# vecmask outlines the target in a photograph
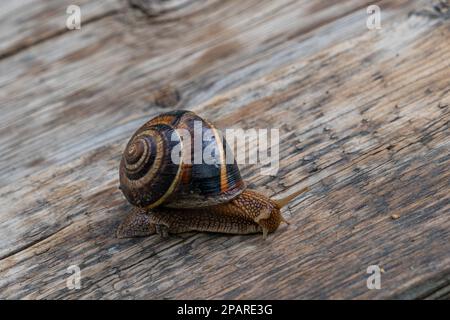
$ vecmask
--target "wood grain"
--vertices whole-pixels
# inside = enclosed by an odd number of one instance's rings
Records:
[[[44,299],[189,298],[437,298],[448,296],[448,274],[450,270],[450,154],[449,150],[450,58],[450,26],[444,6],[437,11],[430,1],[377,1],[382,11],[382,29],[374,31],[366,29],[366,7],[374,1],[340,1],[329,7],[316,1],[99,1],[82,4],[82,30],[64,30],[66,2],[54,1],[6,3],[2,3],[0,62],[0,250],[0,298]],[[280,128],[280,172],[274,177],[260,175],[260,166],[242,166],[242,174],[252,187],[270,195],[281,195],[309,185],[312,191],[293,202],[283,214],[292,222],[264,241],[258,236],[231,236],[191,232],[164,240],[154,237],[139,239],[115,239],[114,231],[130,209],[117,187],[120,155],[129,137],[139,126],[157,113],[178,108],[193,110],[223,128]],[[366,268],[375,263],[383,268],[381,291],[366,289]],[[67,290],[67,266],[78,264],[82,271],[82,289]]]

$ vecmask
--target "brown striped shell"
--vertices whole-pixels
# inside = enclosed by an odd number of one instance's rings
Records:
[[[229,164],[225,163],[226,152],[229,152],[225,139],[220,137],[218,131],[208,122],[192,112],[180,110],[162,114],[150,120],[135,132],[128,143],[122,157],[119,172],[121,189],[128,201],[133,205],[150,209],[159,206],[179,208],[192,208],[209,206],[227,202],[239,195],[246,187],[242,179],[236,162]],[[213,153],[214,164],[200,163],[194,163],[194,147],[196,143],[201,143],[200,150],[213,146],[218,152]],[[213,133],[211,140],[198,142],[192,141],[194,136],[194,128],[201,121],[202,135],[206,129]],[[181,128],[190,133],[191,140],[189,144],[183,141]],[[172,153],[180,154],[180,161],[172,161]]]

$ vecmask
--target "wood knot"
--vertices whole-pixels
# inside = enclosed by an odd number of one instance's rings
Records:
[[[169,85],[166,85],[155,92],[153,96],[153,100],[154,104],[162,108],[169,108],[174,107],[178,104],[181,99],[181,95],[177,89]]]
[[[211,1],[183,0],[128,0],[129,7],[138,11],[142,13],[146,18],[152,19],[157,19],[160,17],[165,17],[169,16],[170,20],[176,19],[180,19],[196,12],[200,11],[208,6],[212,5],[212,2],[219,2],[219,0]]]
[[[176,9],[183,6],[186,2],[190,2],[190,0],[169,1],[165,0],[128,0],[131,7],[142,11],[145,15],[150,16],[157,16],[162,14]]]

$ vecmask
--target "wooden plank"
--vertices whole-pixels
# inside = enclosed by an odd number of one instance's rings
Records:
[[[0,20],[2,23],[2,27],[0,31],[0,58],[6,58],[35,45],[61,35],[69,31],[66,27],[66,20],[68,16],[66,10],[73,2],[66,0],[25,0],[21,1],[10,1],[2,3],[2,10],[0,13]],[[81,10],[83,25],[113,14],[118,13],[123,8],[123,4],[116,0],[105,0],[89,1],[83,0],[76,3]]]
[[[376,31],[365,30],[366,1],[343,1],[332,9],[305,1],[257,1],[215,2],[200,8],[187,7],[162,11],[154,18],[145,4],[139,3],[86,25],[81,31],[66,32],[52,39],[32,45],[0,60],[0,153],[0,204],[4,211],[0,218],[0,298],[381,298],[402,296],[417,297],[425,292],[416,289],[427,281],[427,293],[445,287],[440,276],[449,272],[449,147],[450,43],[441,40],[450,37],[449,21],[442,15],[422,15],[425,1],[382,1],[383,29]],[[242,166],[242,174],[252,187],[272,195],[309,185],[313,190],[293,203],[285,213],[293,225],[281,229],[264,242],[259,236],[230,236],[195,233],[183,234],[164,241],[156,237],[126,240],[114,238],[114,230],[130,208],[117,188],[117,170],[121,152],[130,134],[153,114],[179,107],[192,109],[224,128],[232,126],[281,128],[280,171],[277,177],[259,176],[259,166]],[[366,289],[366,267],[376,263],[384,268],[381,291]],[[82,268],[82,290],[66,289],[66,268],[74,263]]]
[[[173,22],[148,26],[148,18],[138,19],[133,11],[117,17],[113,16],[83,27],[82,32],[72,31],[8,59],[4,59],[0,65],[0,87],[6,87],[0,93],[3,114],[0,123],[3,132],[14,132],[10,135],[0,134],[0,152],[5,155],[0,160],[0,169],[8,170],[8,175],[1,171],[2,177],[1,186],[51,165],[60,165],[78,157],[96,147],[93,137],[108,139],[117,135],[117,122],[126,122],[130,126],[125,134],[130,134],[139,122],[171,106],[155,98],[159,91],[168,87],[177,92],[180,99],[178,106],[191,108],[215,96],[290,63],[294,60],[314,53],[334,42],[340,42],[366,30],[361,24],[366,14],[360,1],[344,1],[342,5],[335,8],[312,6],[309,1],[279,2],[267,1],[243,2],[233,3],[223,1],[208,24],[203,24],[203,15],[189,16],[180,23]],[[400,11],[411,10],[415,2],[386,1],[384,17],[392,19]],[[47,145],[43,156],[39,141],[53,133],[55,129],[58,133]],[[201,26],[186,35],[182,30],[184,23]],[[16,148],[30,135],[37,140],[27,139],[27,148]],[[24,163],[10,160],[24,157],[30,160]],[[292,24],[286,24],[286,12],[290,13]],[[325,24],[313,37],[310,32]],[[343,19],[331,24],[326,24],[344,15]],[[265,18],[256,24],[254,16]],[[111,128],[114,132],[105,133],[105,128]],[[63,153],[61,149],[63,143],[66,147]],[[99,127],[99,117],[103,126]]]
[[[435,276],[431,278],[417,284],[394,296],[395,299],[433,299],[448,300],[450,297],[450,274],[440,273]]]

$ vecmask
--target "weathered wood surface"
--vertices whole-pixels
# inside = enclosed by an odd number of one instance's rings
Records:
[[[450,20],[445,4],[434,6],[432,1],[340,1],[331,6],[322,1],[92,1],[82,2],[82,30],[65,30],[66,8],[72,1],[1,1],[0,13],[0,298],[400,298],[448,298],[450,266],[450,158],[449,154],[450,54]],[[278,230],[265,241],[259,236],[232,236],[191,232],[164,240],[155,237],[125,240],[114,238],[114,231],[130,208],[118,188],[118,165],[124,145],[134,130],[152,116],[175,107],[193,110],[224,128],[280,128],[280,171],[276,177],[260,176],[258,166],[242,166],[242,174],[254,188],[273,196],[308,185],[312,190],[292,203],[284,213],[293,224]],[[366,28],[366,7],[374,2],[382,8],[382,29],[371,31]],[[366,289],[367,267],[376,263],[384,269],[381,291]],[[66,286],[68,265],[79,265],[82,272],[82,289],[70,291]]]

